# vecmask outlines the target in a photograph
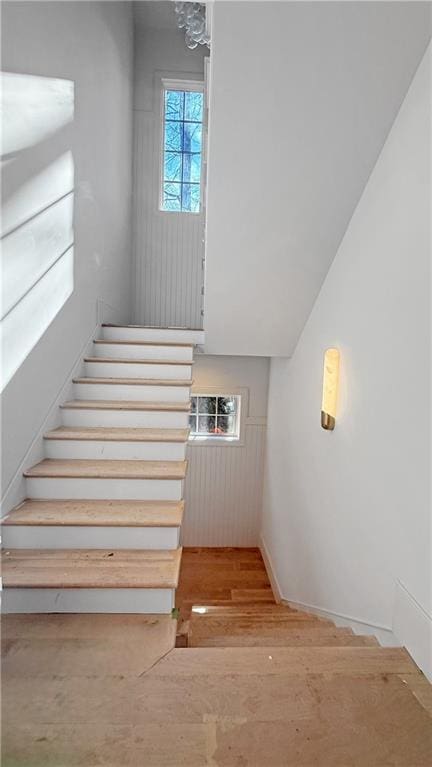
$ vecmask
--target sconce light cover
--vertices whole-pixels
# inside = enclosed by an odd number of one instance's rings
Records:
[[[338,349],[334,348],[330,348],[326,350],[324,357],[323,384],[321,419],[321,424],[324,429],[329,430],[333,430],[335,426],[337,402],[338,390],[339,368],[340,353]]]

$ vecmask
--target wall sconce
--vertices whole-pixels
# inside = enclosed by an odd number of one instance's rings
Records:
[[[330,348],[326,350],[324,357],[323,384],[321,419],[321,426],[326,430],[333,430],[335,426],[337,399],[338,391],[339,363],[340,355],[338,349]]]

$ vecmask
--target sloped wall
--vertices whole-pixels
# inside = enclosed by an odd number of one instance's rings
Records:
[[[421,63],[356,210],[291,360],[272,359],[270,376],[267,453],[262,536],[284,597],[389,629],[406,645],[422,668],[432,675],[432,646],[430,448],[430,380],[431,128],[431,56],[429,50]],[[341,383],[336,429],[330,433],[320,427],[323,353],[331,345],[341,351]]]
[[[55,207],[56,193],[47,196],[50,173],[40,188],[43,199],[32,199],[31,216],[19,221],[19,231],[24,233],[18,253],[31,266],[35,242],[43,257],[51,246],[55,258],[61,254],[64,239],[70,255],[68,268],[35,305],[22,330],[23,335],[47,310],[47,303],[56,301],[55,290],[63,291],[66,276],[70,287],[56,304],[54,317],[50,313],[42,335],[3,391],[3,444],[2,493],[6,493],[13,478],[20,475],[20,466],[79,355],[97,324],[97,300],[105,302],[113,320],[129,321],[131,298],[131,237],[132,105],[132,8],[129,2],[4,2],[2,8],[2,69],[8,73],[19,74],[31,82],[37,79],[70,83],[73,96],[73,109],[68,124],[59,131],[49,123],[56,117],[47,110],[36,122],[34,113],[28,114],[27,128],[45,127],[44,140],[28,135],[27,145],[8,158],[8,173],[3,192],[8,201],[26,200],[38,173],[46,173],[59,155],[68,152],[73,163],[71,206],[67,213],[67,233],[63,236],[58,219],[51,215]],[[47,213],[39,215],[39,209],[47,206]]]

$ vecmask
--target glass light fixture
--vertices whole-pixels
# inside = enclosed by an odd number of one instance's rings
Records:
[[[338,349],[334,348],[330,348],[326,350],[324,357],[323,384],[321,418],[321,426],[326,430],[333,430],[335,427],[338,390],[339,370],[340,353]]]
[[[177,19],[177,26],[181,29],[185,29],[185,39],[187,47],[192,50],[199,45],[206,45],[210,48],[210,38],[207,31],[206,18],[206,10],[205,3],[191,2],[179,2],[175,0],[175,11]]]

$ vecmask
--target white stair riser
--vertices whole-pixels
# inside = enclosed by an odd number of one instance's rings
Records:
[[[40,549],[154,549],[176,549],[179,544],[179,535],[180,529],[176,527],[118,527],[98,526],[94,527],[84,526],[44,526],[4,525],[3,530],[3,546],[7,549],[23,548]]]
[[[61,410],[62,416],[62,422],[65,426],[112,427],[151,428],[188,428],[189,422],[189,413],[178,411],[154,411],[114,410],[70,409],[64,408]]]
[[[142,589],[138,588],[122,589],[67,589],[9,588],[3,590],[2,609],[4,613],[129,613],[152,614],[169,614],[174,607],[175,589]]]
[[[75,383],[74,388],[76,399],[93,400],[112,400],[154,402],[187,402],[190,398],[190,387],[176,386],[133,385],[113,384],[87,384]]]
[[[158,480],[140,479],[72,478],[37,478],[33,477],[26,480],[27,485],[28,497],[43,499],[98,499],[107,500],[111,499],[128,500],[181,500],[183,496],[183,482],[179,480],[162,479]]]
[[[137,442],[70,440],[50,440],[44,442],[45,457],[53,459],[78,459],[139,460],[184,460],[186,452],[186,443],[166,442]]]
[[[192,365],[179,365],[159,364],[104,362],[85,362],[85,369],[86,376],[93,377],[124,378],[140,378],[170,380],[190,380],[192,377]]]
[[[133,344],[115,344],[107,342],[94,344],[94,354],[91,356],[118,358],[124,359],[165,360],[192,362],[193,356],[193,347],[185,346],[160,346]]]
[[[203,330],[152,328],[129,327],[125,328],[121,327],[102,327],[102,334],[104,339],[113,340],[129,340],[145,342],[185,343],[198,344],[203,344],[205,339],[205,334]]]

